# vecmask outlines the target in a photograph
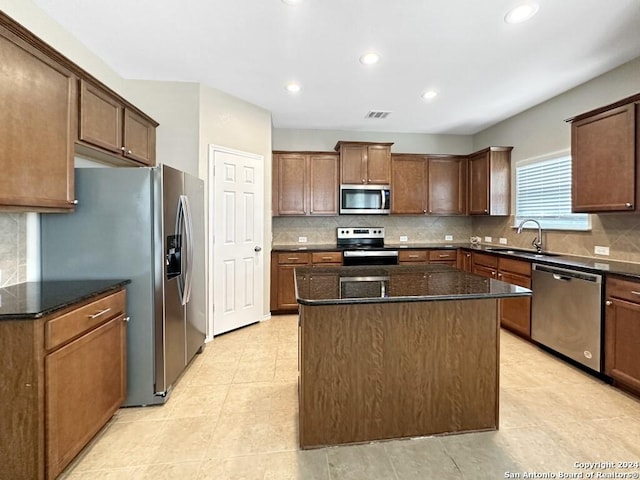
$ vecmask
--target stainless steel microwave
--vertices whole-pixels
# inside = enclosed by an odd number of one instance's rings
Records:
[[[362,185],[356,184],[352,185],[346,184],[340,185],[340,214],[390,214],[390,185]]]

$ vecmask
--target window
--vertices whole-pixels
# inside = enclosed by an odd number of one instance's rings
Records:
[[[589,214],[571,214],[571,158],[568,152],[522,161],[516,163],[516,212],[515,219],[517,227],[524,218],[533,218],[540,222],[542,228],[548,229],[571,230],[587,230],[591,228]]]

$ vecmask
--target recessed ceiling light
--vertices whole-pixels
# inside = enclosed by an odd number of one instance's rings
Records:
[[[537,12],[539,8],[539,5],[535,3],[525,3],[515,7],[508,11],[504,18],[504,21],[509,24],[515,24],[524,22],[532,18]]]
[[[434,99],[438,94],[438,92],[434,90],[426,90],[428,91],[424,91],[421,96],[422,96],[423,99],[428,100]]]
[[[290,93],[296,93],[300,92],[301,88],[300,84],[296,82],[291,82],[285,85],[285,89]]]
[[[368,65],[372,65],[378,63],[380,59],[380,55],[378,53],[374,52],[367,52],[362,55],[359,60],[363,64]]]
[[[302,3],[304,1],[302,0],[282,0],[283,3],[290,5],[298,5]]]

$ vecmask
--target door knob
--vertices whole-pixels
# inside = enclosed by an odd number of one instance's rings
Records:
[[[257,247],[254,247],[254,251],[257,252],[259,252],[263,249],[259,246],[255,246]]]

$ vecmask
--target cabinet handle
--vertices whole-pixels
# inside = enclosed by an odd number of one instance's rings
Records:
[[[624,205],[628,208],[632,208],[633,206],[633,204],[628,202]]]
[[[332,260],[332,257],[324,256],[326,257],[322,257],[322,260]]]
[[[606,306],[610,306],[614,303],[612,301],[608,300],[605,303]]]
[[[92,315],[87,316],[91,319],[95,319],[101,316],[110,311],[111,311],[111,308],[107,308],[105,309],[100,311]]]
[[[636,291],[632,291],[630,292],[634,295],[640,296],[640,292]]]
[[[287,260],[292,261],[296,261],[300,259],[297,257],[288,257]]]
[[[440,253],[439,258],[447,258],[450,256],[447,254],[441,254]]]

